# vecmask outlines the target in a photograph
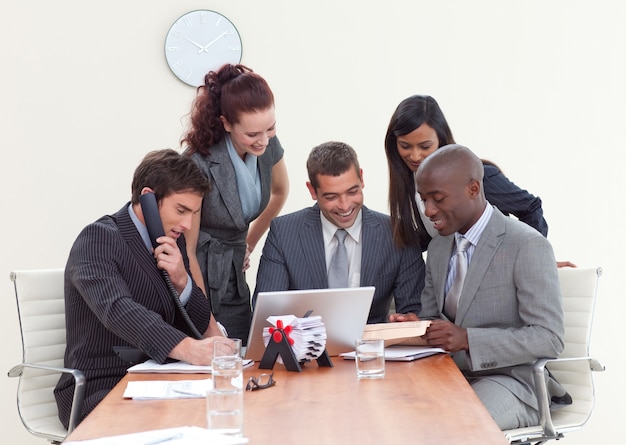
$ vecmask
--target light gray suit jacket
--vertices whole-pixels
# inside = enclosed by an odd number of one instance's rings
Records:
[[[459,352],[453,354],[454,360],[467,377],[485,377],[499,382],[527,404],[537,409],[532,387],[532,362],[539,357],[557,357],[563,348],[564,323],[561,297],[555,258],[550,243],[535,229],[503,214],[495,209],[472,255],[458,307],[455,323],[466,328],[469,342],[469,353]],[[421,296],[422,306],[420,318],[443,318],[444,290],[449,261],[454,247],[454,235],[443,237],[434,237],[428,248],[425,288]]]
[[[395,299],[396,311],[402,313],[418,313],[420,306],[419,296],[423,288],[425,267],[420,248],[411,248],[397,249],[394,244],[388,216],[362,206],[362,245],[361,286],[374,286],[376,289],[367,323],[386,322],[391,300]],[[256,283],[255,298],[258,292],[301,289],[320,289],[328,287],[328,282],[322,226],[318,204],[285,216],[276,217],[271,223],[260,261]]]

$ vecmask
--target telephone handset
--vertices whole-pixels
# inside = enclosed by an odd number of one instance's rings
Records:
[[[159,247],[159,244],[157,238],[165,235],[159,212],[156,197],[152,192],[140,195],[140,203],[144,219],[153,248]]]
[[[150,239],[154,248],[158,247],[159,243],[155,240],[159,237],[165,235],[159,212],[156,198],[153,192],[145,193],[140,196],[140,202],[144,219]],[[201,339],[202,335],[197,329],[180,300],[177,292],[166,270],[160,269],[171,296],[191,331],[197,339]]]

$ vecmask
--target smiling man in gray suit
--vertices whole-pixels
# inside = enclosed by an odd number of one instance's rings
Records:
[[[422,305],[419,317],[434,319],[424,337],[429,345],[441,347],[451,352],[454,359],[500,428],[505,429],[527,426],[538,422],[538,408],[533,389],[532,362],[539,357],[556,357],[563,349],[564,319],[555,259],[551,245],[539,232],[516,220],[505,216],[486,201],[482,185],[483,167],[479,158],[468,149],[459,145],[449,145],[436,151],[421,164],[416,173],[417,189],[426,209],[425,213],[441,236],[433,239],[429,246],[425,287],[421,297]],[[445,302],[454,279],[448,271],[456,269],[456,244],[464,244],[463,238],[470,242],[466,252],[469,263],[457,304],[451,307]],[[559,384],[546,375],[553,394],[566,401],[567,395]]]
[[[354,150],[347,144],[339,142],[327,142],[312,149],[307,162],[309,181],[306,185],[317,204],[291,214],[278,217],[272,221],[262,253],[256,281],[255,298],[258,292],[303,289],[319,289],[329,287],[328,271],[338,243],[335,233],[340,228],[348,232],[345,241],[348,260],[348,287],[372,286],[376,288],[367,323],[387,322],[392,298],[395,302],[395,310],[399,313],[416,315],[420,308],[419,296],[423,288],[425,265],[419,248],[397,248],[394,244],[388,216],[369,209],[363,205],[363,173]]]

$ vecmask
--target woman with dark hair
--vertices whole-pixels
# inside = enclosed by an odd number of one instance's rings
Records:
[[[426,251],[429,241],[438,234],[425,216],[421,201],[416,196],[414,174],[422,161],[440,147],[455,143],[451,130],[440,107],[433,97],[422,95],[414,95],[404,100],[399,104],[391,118],[385,138],[385,147],[389,170],[389,200],[391,221],[394,238],[398,246],[419,245]],[[511,214],[547,236],[548,227],[543,215],[541,199],[520,188],[508,179],[494,163],[483,159],[484,173],[483,185],[486,197],[490,204],[494,205],[503,213],[507,215]]]
[[[187,236],[187,242],[193,278],[211,300],[214,316],[226,329],[230,337],[241,338],[244,345],[247,341],[251,319],[250,291],[245,278],[245,271],[249,266],[249,257],[261,237],[267,230],[272,219],[280,212],[287,198],[289,185],[287,171],[283,157],[284,150],[276,136],[275,105],[273,93],[265,80],[246,66],[228,64],[205,75],[205,84],[199,87],[192,107],[190,127],[181,142],[186,146],[185,153],[196,161],[210,181],[212,190],[204,197],[201,213],[194,219],[194,225]]]

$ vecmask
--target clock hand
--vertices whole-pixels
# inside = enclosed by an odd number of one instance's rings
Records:
[[[206,45],[204,47],[203,46],[199,52],[200,53],[204,52],[208,52],[208,48],[212,45],[227,33],[226,31],[219,35]]]
[[[186,40],[201,49],[205,48],[200,44],[194,41],[187,37],[184,37],[185,39]]]

